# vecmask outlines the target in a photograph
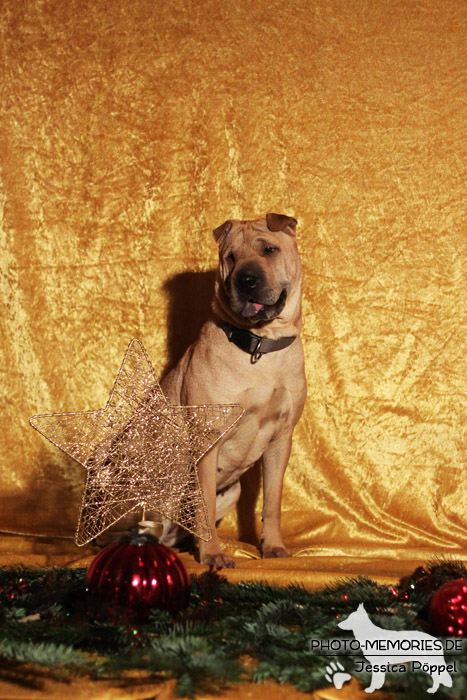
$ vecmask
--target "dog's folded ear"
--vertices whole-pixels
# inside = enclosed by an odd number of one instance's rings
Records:
[[[232,226],[232,221],[228,220],[218,227],[213,231],[214,238],[217,243],[219,243],[223,235],[225,235],[231,230]]]
[[[287,233],[294,235],[297,222],[295,218],[285,215],[273,213],[267,213],[266,218],[267,225],[269,230],[274,232],[283,231]],[[290,231],[285,230],[289,227]]]

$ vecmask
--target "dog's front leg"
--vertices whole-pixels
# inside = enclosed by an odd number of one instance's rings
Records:
[[[198,475],[200,484],[205,500],[208,520],[212,535],[212,538],[206,542],[199,539],[199,550],[200,562],[205,565],[214,567],[217,569],[225,567],[228,568],[235,568],[235,560],[222,553],[216,530],[216,482],[218,450],[215,446],[202,458],[198,464]]]
[[[263,474],[263,509],[262,513],[263,527],[261,541],[263,558],[285,557],[292,556],[283,544],[280,529],[282,489],[284,473],[290,456],[292,442],[291,435],[286,435],[271,442],[262,456]]]

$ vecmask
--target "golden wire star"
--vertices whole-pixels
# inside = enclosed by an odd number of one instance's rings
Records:
[[[129,345],[106,407],[100,410],[71,413],[35,415],[30,420],[30,424],[47,439],[86,468],[87,475],[75,540],[79,547],[91,541],[123,517],[138,508],[158,512],[204,540],[209,540],[211,536],[204,499],[197,476],[197,463],[243,416],[243,406],[233,405],[176,406],[168,404],[143,345],[135,338]]]

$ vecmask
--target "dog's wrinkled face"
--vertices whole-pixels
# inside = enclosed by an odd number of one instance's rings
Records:
[[[244,325],[253,325],[270,321],[281,314],[294,288],[298,284],[300,277],[300,265],[295,236],[296,219],[282,215],[268,214],[265,219],[246,221],[231,220],[226,222],[214,231],[214,236],[219,245],[219,272],[216,290],[218,301],[224,310],[228,307],[229,315],[234,317]]]

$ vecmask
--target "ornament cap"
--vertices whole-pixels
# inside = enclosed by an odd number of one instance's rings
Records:
[[[156,521],[148,520],[143,520],[138,523],[138,527],[137,531],[141,534],[150,534],[156,538],[160,538],[163,531],[163,527],[162,523]]]
[[[125,545],[144,546],[150,544],[159,544],[159,538],[151,533],[142,531],[137,528],[134,528],[125,535],[119,539],[120,544]]]

